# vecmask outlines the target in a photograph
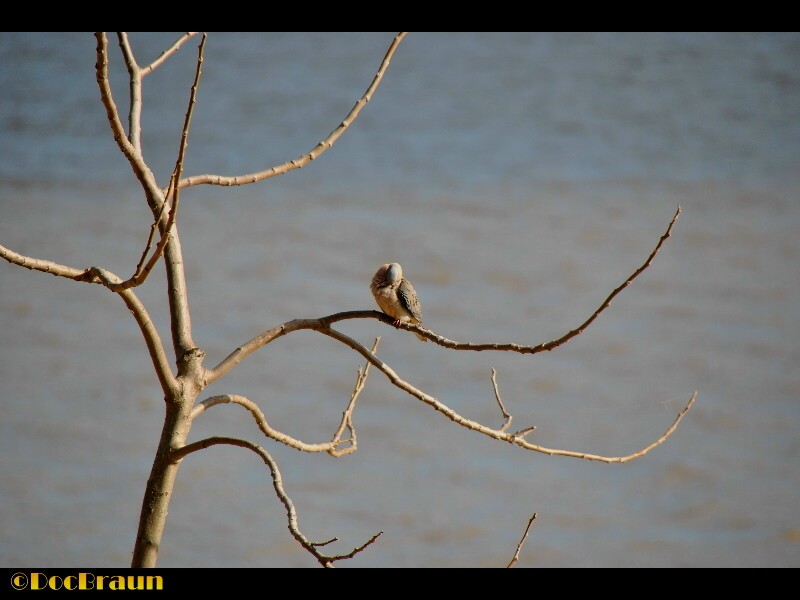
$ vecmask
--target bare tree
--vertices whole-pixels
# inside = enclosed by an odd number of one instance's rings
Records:
[[[129,106],[126,131],[109,83],[109,43],[105,33],[96,33],[96,80],[114,139],[139,182],[153,217],[146,243],[132,274],[126,280],[102,267],[77,268],[26,256],[0,245],[0,256],[13,264],[80,282],[99,284],[121,297],[139,326],[164,395],[166,409],[163,428],[144,495],[132,561],[134,567],[155,567],[174,484],[182,461],[191,454],[215,445],[230,445],[250,450],[261,458],[269,470],[277,497],[285,506],[290,534],[322,565],[329,568],[337,561],[350,558],[377,540],[381,531],[349,552],[327,555],[323,549],[337,539],[313,542],[299,528],[297,511],[285,490],[277,464],[264,447],[246,439],[216,436],[187,443],[193,422],[207,410],[222,403],[236,404],[248,411],[266,437],[306,453],[323,452],[338,458],[358,450],[353,417],[357,401],[373,366],[396,387],[428,405],[458,425],[497,440],[535,452],[609,463],[623,463],[641,457],[662,443],[673,433],[696,399],[694,392],[666,432],[647,446],[624,456],[606,456],[580,451],[544,447],[528,440],[533,426],[510,431],[512,419],[501,398],[494,368],[490,379],[504,422],[498,428],[467,418],[403,378],[377,355],[379,337],[370,348],[334,328],[338,322],[354,319],[374,319],[393,326],[394,319],[379,311],[359,310],[285,322],[262,332],[233,350],[225,359],[211,368],[204,364],[205,352],[193,342],[184,266],[178,227],[179,200],[183,189],[198,185],[238,186],[257,182],[301,168],[329,149],[356,119],[378,87],[405,33],[398,34],[392,41],[370,85],[337,127],[310,151],[294,159],[254,173],[231,176],[212,174],[184,176],[184,165],[193,112],[201,78],[206,34],[200,36],[195,72],[173,170],[169,180],[159,185],[143,154],[141,139],[142,88],[144,79],[198,34],[185,32],[151,64],[139,66],[126,33],[118,33],[117,39],[129,78]],[[300,330],[312,330],[339,341],[366,359],[364,367],[359,369],[353,392],[329,441],[305,442],[270,426],[257,402],[235,394],[219,395],[197,401],[201,392],[259,349],[279,338]],[[534,344],[456,342],[421,326],[403,323],[402,327],[447,349],[465,351],[502,351],[530,354],[551,351],[582,333],[611,303],[614,298],[648,268],[671,233],[680,213],[679,207],[648,258],[612,292],[585,321],[556,340]],[[170,335],[176,358],[175,365],[170,365],[162,338],[135,292],[160,261],[165,266],[171,328]],[[530,519],[509,566],[515,565],[536,514]]]

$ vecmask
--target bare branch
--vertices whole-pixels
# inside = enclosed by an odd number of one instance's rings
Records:
[[[351,338],[331,328],[331,324],[343,320],[358,318],[374,318],[394,325],[394,320],[386,314],[375,311],[349,311],[317,319],[297,319],[283,324],[266,331],[235,350],[213,369],[206,371],[205,378],[208,384],[218,379],[259,348],[288,333],[303,329],[311,329],[338,340],[357,351],[386,375],[392,384],[429,405],[463,427],[477,431],[487,436],[514,444],[526,449],[550,455],[567,456],[596,461],[622,463],[639,458],[665,441],[675,430],[696,399],[697,392],[693,393],[689,400],[672,425],[660,438],[638,451],[624,456],[607,456],[575,451],[549,448],[528,442],[524,436],[535,428],[530,427],[511,434],[506,432],[506,424],[500,429],[494,429],[464,417],[435,398],[421,391],[402,379],[388,366],[362,345]],[[478,344],[454,342],[421,327],[410,325],[406,328],[422,333],[426,337],[445,347],[461,350],[501,350],[532,354],[555,348],[582,332],[610,304],[614,297],[649,266],[665,241],[671,234],[672,228],[681,211],[679,206],[666,231],[646,261],[621,285],[612,292],[595,312],[579,327],[556,340],[536,346],[523,346],[516,344]],[[502,411],[506,414],[495,385],[495,392]]]
[[[329,328],[313,329],[340,341],[358,352],[385,374],[392,384],[427,404],[457,424],[495,439],[505,441],[525,449],[549,455],[557,455],[609,463],[625,463],[645,455],[649,451],[663,443],[675,430],[696,399],[697,392],[693,393],[687,404],[679,414],[674,422],[661,437],[639,451],[623,456],[607,456],[575,451],[550,448],[530,443],[524,437],[494,429],[464,417],[435,398],[423,392],[400,378],[394,370],[368,351],[365,347],[348,336]]]
[[[148,239],[146,243],[140,258],[136,266],[132,280],[137,277],[141,271],[148,254],[152,246],[152,242],[154,238],[155,232],[163,217],[169,204],[168,201],[162,203],[161,209],[150,228]],[[165,200],[169,199],[172,192],[172,179],[171,184],[165,195]],[[164,232],[168,231],[170,228],[165,227]]]
[[[175,186],[182,173],[188,139],[189,130],[202,68],[204,47],[207,37],[205,33],[199,45],[197,63],[194,81],[190,91],[189,105],[186,114],[175,167],[165,197],[156,199],[156,204],[160,203],[160,209],[154,210],[155,220],[150,230],[147,242],[133,275],[128,279],[114,286],[116,292],[141,285],[159,260],[173,232],[172,227],[177,217],[179,195]],[[129,115],[129,139],[133,147],[133,152],[141,158],[140,124],[142,99],[141,94],[142,71],[138,66],[133,55],[126,33],[120,32],[118,36],[130,77],[130,97],[131,107]],[[144,265],[146,257],[150,249],[157,225],[161,227],[161,237],[152,256]],[[166,224],[162,222],[169,198],[173,191],[173,201]],[[108,95],[104,97],[104,104],[108,103],[114,104],[108,87]],[[113,130],[115,125],[110,115]],[[120,147],[125,153],[125,147]]]
[[[517,437],[524,436],[536,430],[537,426],[532,426],[518,430],[513,433],[512,432],[512,436]]]
[[[97,40],[97,50],[96,77],[100,91],[101,100],[106,110],[107,117],[118,146],[129,162],[144,191],[149,206],[154,216],[161,214],[165,198],[154,177],[139,151],[126,136],[112,94],[108,77],[108,42],[104,32],[97,32],[95,36]],[[171,233],[171,242],[164,251],[168,285],[168,290],[173,346],[179,361],[195,348],[191,333],[191,325],[181,247],[177,231]],[[167,226],[159,220],[159,227]]]
[[[330,443],[340,444],[341,437],[346,426],[350,434],[350,445],[340,450],[335,447],[328,451],[329,454],[337,458],[357,451],[357,437],[352,417],[356,402],[367,381],[370,364],[368,361],[363,370],[359,367],[354,389],[347,407],[343,413],[343,417],[340,425],[333,437]],[[376,337],[374,344],[370,351],[374,356],[380,341],[380,337]]]
[[[196,70],[194,80],[190,90],[190,97],[180,141],[178,155],[164,203],[151,229],[149,238],[141,259],[138,264],[134,274],[125,284],[130,286],[139,285],[144,282],[161,255],[172,234],[172,228],[177,218],[179,198],[179,190],[175,184],[179,180],[183,170],[186,149],[188,145],[188,137],[194,107],[196,103],[196,96],[202,71],[203,55],[207,34],[204,33],[199,44]],[[156,225],[160,222],[166,205],[170,196],[170,189],[173,193],[173,199],[167,222],[162,231],[160,240],[151,258],[143,268],[141,266],[150,246]]]
[[[591,316],[579,326],[557,339],[534,346],[525,346],[517,344],[488,344],[460,343],[440,336],[419,326],[408,323],[401,324],[404,328],[421,334],[440,345],[450,349],[480,351],[489,350],[512,351],[524,354],[533,354],[545,351],[550,351],[562,345],[583,332],[611,303],[618,294],[632,283],[634,279],[649,267],[666,240],[671,236],[673,227],[683,209],[679,205],[675,214],[672,218],[665,233],[661,237],[654,249],[642,265],[637,269],[620,285],[615,289],[611,293]]]
[[[161,339],[146,309],[132,290],[113,290],[120,278],[107,270],[94,267],[84,270],[77,269],[46,260],[24,256],[0,245],[0,256],[9,262],[32,270],[36,270],[77,281],[101,284],[119,294],[135,318],[143,335],[157,375],[163,391],[167,394],[173,389],[176,383],[168,362]]]
[[[534,354],[545,351],[550,351],[568,341],[584,331],[610,304],[613,299],[650,265],[664,243],[671,235],[672,229],[681,211],[679,206],[666,231],[648,258],[629,278],[613,291],[593,314],[581,325],[558,339],[533,346],[529,346],[513,343],[483,343],[459,342],[448,339],[432,331],[419,326],[403,322],[401,327],[421,334],[439,345],[449,349],[473,351],[510,351],[522,354]],[[296,319],[274,327],[260,334],[236,349],[220,363],[207,373],[207,381],[211,383],[229,371],[245,358],[263,346],[288,333],[302,329],[320,330],[329,328],[331,324],[344,320],[364,318],[373,318],[395,327],[395,319],[379,311],[362,310],[337,313],[316,319]]]
[[[334,542],[339,541],[339,537],[335,537],[323,542],[317,542],[312,544],[316,547],[322,547],[330,544]]]
[[[496,369],[492,368],[492,376],[491,378],[493,386],[494,394],[503,415],[506,420],[502,426],[498,431],[501,432],[505,432],[508,428],[513,420],[513,416],[507,412],[500,396],[496,378]],[[513,437],[522,437],[535,430],[537,426],[531,426],[526,428],[519,430],[512,434]]]
[[[187,32],[182,36],[149,65],[141,69],[142,76],[148,75],[162,64],[172,55],[179,50],[182,44],[198,33],[199,32]]]
[[[301,168],[308,164],[332,146],[344,132],[356,119],[363,108],[370,100],[381,81],[395,51],[406,35],[405,31],[396,35],[387,52],[372,82],[365,93],[357,102],[342,122],[322,141],[309,152],[295,159],[259,172],[237,176],[227,176],[208,174],[193,176],[180,180],[179,188],[203,184],[226,186],[238,186],[257,182]]]
[[[160,213],[164,200],[164,196],[149,168],[141,155],[126,137],[112,95],[108,75],[108,64],[107,39],[105,33],[98,31],[95,35],[97,42],[96,78],[100,89],[101,100],[106,110],[108,120],[118,146],[128,160],[145,193],[149,205],[154,216]],[[191,324],[181,246],[177,231],[172,233],[171,242],[165,250],[165,259],[168,283],[168,293],[173,344],[176,355],[180,359],[195,348],[191,333]]]
[[[114,102],[108,77],[108,42],[104,32],[97,32],[95,36],[97,40],[97,48],[96,79],[100,90],[101,100],[106,110],[107,117],[115,140],[120,149],[129,162],[135,175],[143,187],[149,205],[154,214],[158,212],[163,201],[163,195],[155,180],[154,176],[144,161],[141,154],[126,136],[115,102]]]
[[[194,419],[211,407],[222,404],[238,404],[250,412],[259,428],[267,437],[298,450],[306,452],[327,452],[332,456],[336,458],[355,452],[357,448],[357,438],[352,420],[352,416],[357,398],[365,386],[370,364],[367,362],[363,370],[359,368],[358,375],[354,389],[347,407],[343,413],[341,422],[331,441],[326,443],[309,444],[277,430],[269,425],[264,414],[256,403],[243,396],[233,394],[213,396],[195,405],[189,418]],[[340,439],[346,427],[350,433],[351,438],[344,440]],[[378,336],[371,351],[374,355],[380,340]],[[347,442],[351,442],[345,449],[339,450],[339,446]]]
[[[141,72],[133,54],[126,32],[118,32],[118,38],[129,75],[129,93],[130,97],[128,138],[137,153],[141,154],[141,110],[142,106],[141,77]]]
[[[514,417],[508,413],[504,405],[500,396],[496,380],[496,369],[492,367],[492,374],[491,379],[493,386],[495,397],[498,403],[504,418],[506,419],[499,431],[505,432],[510,425]]]
[[[375,318],[391,324],[393,320],[383,313],[375,311],[352,311],[345,313],[340,313],[319,319],[294,320],[268,330],[235,350],[217,366],[205,372],[205,381],[209,384],[223,376],[254,351],[276,339],[293,331],[310,329],[336,339],[352,348],[385,374],[392,384],[429,405],[463,427],[474,430],[493,438],[511,443],[526,449],[550,455],[566,456],[611,463],[623,463],[642,456],[665,441],[674,431],[695,400],[697,392],[693,393],[687,404],[679,414],[672,426],[657,440],[639,451],[623,456],[607,456],[567,450],[555,449],[533,444],[524,439],[524,435],[534,429],[527,428],[513,434],[492,428],[464,417],[435,398],[423,392],[400,378],[393,369],[381,361],[360,343],[330,327],[331,322],[353,318]]]
[[[129,74],[132,75],[140,70],[140,69],[136,61],[129,43],[128,37],[126,32],[118,32],[118,39]]]
[[[63,265],[42,259],[38,259],[26,256],[15,252],[4,246],[0,245],[0,256],[9,262],[26,268],[30,270],[38,270],[55,276],[59,276],[78,281],[85,281],[86,271]]]
[[[310,444],[294,438],[271,427],[268,423],[265,416],[257,404],[244,396],[229,394],[211,397],[195,405],[191,413],[191,419],[195,418],[211,407],[222,404],[237,404],[245,408],[251,413],[259,428],[267,437],[298,450],[306,452],[332,452],[338,444],[343,443],[338,440],[316,444]]]
[[[333,539],[326,542],[311,542],[299,529],[297,513],[293,503],[283,488],[282,476],[275,461],[264,448],[247,440],[236,438],[215,436],[195,442],[172,452],[172,460],[177,462],[194,452],[216,445],[231,445],[248,449],[260,456],[271,472],[274,488],[278,497],[286,509],[288,521],[288,527],[291,534],[308,552],[314,556],[321,565],[327,568],[332,568],[334,562],[351,558],[376,541],[383,532],[379,532],[364,544],[356,548],[347,554],[329,556],[320,552],[318,548],[331,543]]]
[[[511,568],[515,566],[519,559],[519,557],[522,547],[528,536],[533,523],[537,517],[537,513],[533,513],[531,517],[528,522],[523,535],[520,541],[517,546],[516,550],[511,560],[507,566],[507,568]]]

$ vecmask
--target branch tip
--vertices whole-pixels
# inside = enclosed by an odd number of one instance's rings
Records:
[[[537,513],[533,513],[531,517],[528,522],[522,537],[510,562],[508,563],[507,568],[513,568],[518,561],[520,553],[523,545],[528,537],[531,527],[533,523],[537,517]]]
[[[303,167],[315,159],[332,146],[356,119],[363,108],[369,101],[379,85],[400,42],[404,39],[406,32],[400,32],[392,41],[370,85],[345,118],[327,137],[316,145],[312,150],[301,156],[259,172],[236,176],[225,176],[210,174],[194,176],[180,180],[179,188],[203,184],[225,186],[236,186],[261,181]]]

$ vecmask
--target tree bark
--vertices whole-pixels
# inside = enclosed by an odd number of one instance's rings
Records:
[[[194,398],[179,398],[177,402],[167,399],[165,420],[157,450],[144,495],[136,540],[131,564],[132,568],[155,567],[158,557],[160,543],[166,523],[169,505],[180,462],[173,459],[172,452],[185,445],[191,422],[190,413]]]

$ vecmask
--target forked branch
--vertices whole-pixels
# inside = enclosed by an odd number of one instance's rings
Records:
[[[406,36],[406,32],[401,32],[396,35],[387,52],[372,82],[364,94],[357,102],[345,118],[325,139],[320,142],[309,152],[285,163],[258,172],[236,176],[227,176],[208,174],[193,176],[180,180],[179,188],[203,184],[226,186],[238,186],[257,182],[301,168],[314,160],[333,145],[338,139],[357,118],[362,109],[371,99],[375,91],[379,85],[396,49]]]
[[[330,442],[322,443],[307,443],[275,429],[269,425],[263,412],[256,403],[243,396],[232,394],[213,396],[195,405],[190,415],[191,420],[196,418],[211,407],[223,404],[236,404],[246,409],[253,417],[257,425],[264,435],[297,450],[307,452],[326,452],[336,458],[349,454],[357,450],[357,438],[353,421],[353,413],[357,399],[365,386],[367,380],[370,363],[368,361],[363,368],[359,368],[354,388],[339,425]],[[370,352],[374,354],[380,341],[378,336]],[[342,440],[345,429],[349,430],[350,438]],[[342,448],[343,444],[349,444]]]
[[[281,474],[276,463],[269,453],[262,447],[247,440],[236,438],[216,436],[204,439],[187,445],[172,452],[172,460],[177,462],[194,452],[216,445],[231,445],[248,449],[257,454],[269,468],[276,494],[286,509],[288,522],[288,527],[291,534],[321,565],[327,568],[332,568],[334,562],[351,558],[376,541],[383,532],[378,532],[362,545],[355,548],[350,553],[339,555],[327,555],[321,552],[320,548],[333,542],[336,538],[323,542],[312,542],[299,529],[297,512],[291,499],[284,490]]]
[[[143,188],[151,211],[155,214],[159,211],[163,200],[163,195],[152,172],[147,165],[138,149],[138,144],[134,145],[126,134],[120,118],[118,109],[114,101],[108,77],[108,42],[105,32],[97,32],[95,35],[97,42],[96,52],[97,56],[96,69],[96,78],[100,91],[101,100],[105,108],[107,117],[116,143],[130,164],[133,171]],[[132,133],[137,130],[134,126]],[[135,132],[133,136],[136,139]]]
[[[179,38],[174,43],[149,65],[141,69],[142,76],[148,75],[166,61],[171,56],[178,51],[182,44],[198,33],[199,32],[187,32]]]
[[[209,384],[220,378],[253,352],[280,337],[297,330],[310,329],[340,341],[362,355],[373,365],[386,375],[392,384],[437,410],[459,425],[479,432],[490,437],[513,444],[525,449],[551,455],[565,456],[610,463],[623,463],[641,457],[664,442],[675,430],[696,399],[696,391],[692,395],[673,423],[661,437],[638,451],[623,456],[609,456],[583,452],[550,448],[530,443],[524,436],[532,431],[531,427],[512,433],[506,432],[510,419],[495,388],[496,396],[507,421],[499,430],[464,417],[437,399],[420,390],[401,378],[395,371],[357,341],[331,327],[334,322],[357,318],[374,318],[394,325],[394,320],[386,314],[375,311],[350,311],[315,319],[297,319],[283,324],[266,331],[235,350],[218,365],[205,373],[205,381]],[[421,327],[406,324],[408,329],[419,332],[438,344],[451,349],[480,351],[484,350],[511,351],[526,354],[534,354],[555,348],[575,337],[583,331],[610,305],[611,301],[650,265],[664,243],[670,236],[674,225],[681,211],[679,206],[666,230],[645,262],[608,296],[600,306],[583,324],[556,340],[533,346],[525,346],[517,344],[480,344],[455,342]]]
[[[300,451],[309,452],[328,452],[335,449],[338,442],[312,443],[303,442],[275,429],[269,425],[264,414],[256,403],[243,396],[231,394],[210,397],[196,405],[191,412],[191,419],[195,418],[211,407],[223,404],[238,404],[250,412],[259,428],[267,437]]]
[[[327,453],[336,458],[355,452],[358,448],[356,431],[353,421],[353,413],[356,402],[366,384],[369,372],[370,363],[366,362],[363,369],[359,368],[354,388],[348,405],[343,413],[342,421],[331,442],[337,444]],[[370,351],[374,356],[381,338],[377,336]],[[346,426],[350,434],[349,440],[340,440]],[[338,446],[346,441],[350,441],[349,445],[340,449]]]
[[[525,449],[549,455],[556,455],[609,463],[625,463],[645,455],[654,448],[662,444],[676,429],[678,425],[695,401],[697,392],[693,393],[688,402],[678,415],[673,423],[661,437],[640,450],[624,456],[607,456],[583,452],[550,448],[528,442],[524,436],[529,430],[513,433],[509,433],[486,426],[463,416],[434,397],[425,393],[399,377],[394,370],[368,351],[365,347],[348,336],[330,328],[321,327],[312,329],[342,342],[361,354],[386,376],[393,385],[424,402],[457,424],[495,439],[507,442]]]
[[[125,283],[131,287],[143,283],[154,266],[161,256],[172,234],[172,228],[177,218],[179,199],[179,190],[177,183],[182,175],[192,116],[202,70],[204,46],[208,35],[204,33],[198,48],[198,56],[194,80],[190,90],[189,104],[186,113],[176,162],[162,208],[151,227],[149,237],[141,258],[132,277]],[[164,210],[170,198],[171,191],[172,203],[166,225],[163,228],[159,242],[149,261],[142,267],[145,258],[150,248],[155,230],[162,218]]]
[[[161,339],[145,307],[131,289],[117,291],[130,310],[141,330],[163,391],[168,394],[174,389],[175,379],[168,362]],[[76,281],[101,284],[112,290],[117,283],[121,281],[119,277],[109,271],[95,267],[82,270],[42,259],[38,259],[22,255],[0,245],[0,256],[9,262],[32,270],[36,270]]]
[[[404,322],[399,325],[404,328],[421,334],[439,345],[449,349],[473,351],[509,351],[524,354],[534,354],[551,350],[567,342],[581,333],[606,309],[610,306],[612,300],[649,266],[665,242],[671,235],[673,227],[681,211],[679,205],[666,230],[645,262],[608,296],[595,312],[579,326],[557,339],[531,346],[513,343],[475,343],[454,341],[422,327]],[[364,318],[372,318],[393,326],[396,320],[382,312],[369,310],[338,312],[337,313],[316,319],[296,319],[274,327],[260,334],[236,349],[215,367],[207,372],[206,378],[209,384],[218,379],[255,351],[279,337],[296,330],[329,328],[331,324],[344,320]]]
[[[130,138],[125,133],[117,107],[114,101],[108,76],[108,41],[105,32],[96,32],[97,48],[96,77],[101,97],[111,129],[118,146],[130,164],[143,189],[152,214],[158,219],[159,227],[167,228],[162,219],[165,194],[158,185],[152,172],[145,162],[141,152],[140,128],[138,108],[141,104],[141,78],[144,71],[149,72],[163,62],[160,58],[143,70],[138,69],[126,36],[119,37],[131,80],[131,112],[129,116]],[[181,246],[176,228],[169,234],[171,242],[164,249],[164,254],[168,284],[168,292],[173,348],[180,361],[196,347],[191,335],[191,324]],[[176,51],[185,40],[181,38],[163,56],[163,60]],[[121,280],[109,286],[114,292],[125,288]]]

